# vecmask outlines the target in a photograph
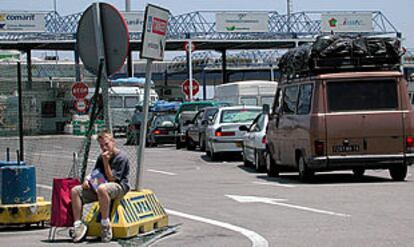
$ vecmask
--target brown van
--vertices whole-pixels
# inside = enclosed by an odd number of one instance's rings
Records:
[[[310,76],[305,76],[280,82],[276,93],[274,106],[269,122],[267,132],[268,149],[270,154],[267,158],[268,176],[277,176],[283,168],[290,168],[299,171],[300,180],[308,180],[317,171],[350,170],[357,176],[363,176],[365,169],[389,169],[391,179],[399,181],[404,180],[407,174],[407,166],[413,162],[414,154],[414,113],[408,97],[407,84],[400,71],[382,71],[323,73]]]

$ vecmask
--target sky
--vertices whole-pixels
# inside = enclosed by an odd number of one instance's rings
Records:
[[[373,1],[353,0],[291,0],[292,12],[306,11],[353,10],[371,10],[381,11],[386,17],[403,35],[403,46],[410,48],[414,48],[414,21],[412,8],[413,4],[413,0],[377,0]],[[161,6],[170,10],[173,15],[197,11],[216,10],[233,10],[250,11],[254,10],[269,11],[276,11],[282,14],[286,13],[287,0],[258,0],[254,1],[250,0],[154,0],[150,1],[134,0],[130,0],[132,10],[144,10],[146,4],[150,3]],[[53,11],[56,2],[57,12],[61,15],[67,15],[82,12],[92,3],[97,1],[85,0],[28,0],[24,1],[18,0],[0,0],[0,10],[30,10]],[[114,0],[110,1],[100,1],[113,4],[120,10],[125,10],[125,0]]]

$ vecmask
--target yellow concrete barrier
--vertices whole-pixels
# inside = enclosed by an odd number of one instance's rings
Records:
[[[141,191],[133,191],[129,192],[120,200],[115,200],[111,206],[111,212],[110,217],[112,228],[114,238],[128,238],[160,228],[168,226],[168,217],[165,211],[153,192],[149,190],[143,190]],[[100,226],[101,216],[99,210],[99,205],[96,201],[92,206],[85,214],[84,220],[88,225],[88,236],[100,236],[101,224]]]
[[[42,223],[42,226],[45,221],[49,221],[51,216],[51,202],[45,201],[43,197],[37,197],[36,203],[20,204],[12,204],[0,205],[0,224],[27,224]]]

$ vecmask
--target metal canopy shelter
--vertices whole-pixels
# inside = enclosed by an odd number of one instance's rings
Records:
[[[225,82],[226,50],[273,49],[282,49],[291,48],[303,43],[312,42],[314,36],[320,33],[322,11],[316,12],[302,12],[292,13],[288,16],[273,11],[267,12],[269,17],[269,32],[263,33],[246,33],[216,32],[215,14],[219,12],[242,12],[246,13],[250,11],[197,11],[170,17],[166,50],[173,51],[184,51],[184,45],[189,39],[194,43],[198,50],[215,50],[222,53],[223,82]],[[61,16],[56,12],[50,12],[45,16],[46,26],[46,32],[34,33],[22,33],[0,32],[0,49],[12,49],[27,52],[28,65],[30,65],[31,50],[46,50],[75,51],[75,62],[79,61],[76,50],[76,29],[82,13],[65,16]],[[401,36],[391,22],[379,11],[372,11],[373,32],[361,34],[364,35],[392,35]],[[141,44],[141,32],[130,33],[130,51],[139,51]],[[352,13],[364,12],[368,11],[352,11]],[[28,77],[31,82],[30,71]],[[336,11],[328,11],[331,13]]]

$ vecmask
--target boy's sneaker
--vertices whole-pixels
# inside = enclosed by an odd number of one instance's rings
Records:
[[[79,226],[74,227],[73,232],[73,242],[77,243],[78,242],[82,241],[85,237],[87,232],[87,227],[84,223],[80,223]]]
[[[106,225],[102,225],[101,223],[101,241],[104,242],[110,242],[112,239],[112,229],[110,224]]]

